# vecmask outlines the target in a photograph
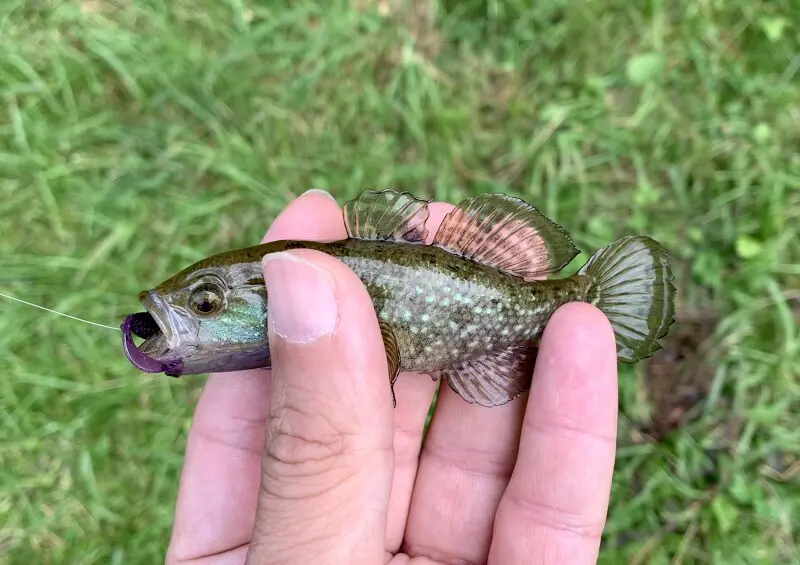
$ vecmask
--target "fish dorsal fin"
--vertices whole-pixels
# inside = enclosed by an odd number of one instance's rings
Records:
[[[485,194],[464,201],[446,215],[435,236],[433,244],[476,261],[528,280],[539,278],[558,272],[578,254],[578,250],[562,228],[544,216],[536,209],[520,199],[500,194]]]
[[[428,201],[419,199],[408,193],[391,190],[365,191],[361,195],[345,204],[343,210],[345,224],[349,237],[357,239],[376,240],[389,240],[413,242],[424,242],[427,235],[426,222],[429,216]]]
[[[449,387],[468,403],[489,407],[500,406],[520,396],[530,388],[538,349],[534,344],[514,346],[482,355],[464,362],[452,368],[440,371],[439,376],[443,377]]]

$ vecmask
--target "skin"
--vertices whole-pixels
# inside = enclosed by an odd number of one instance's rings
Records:
[[[337,259],[314,251],[289,251],[302,268],[293,281],[302,292],[310,266],[331,280],[339,310],[336,329],[307,340],[285,339],[270,307],[269,327],[274,369],[210,375],[196,410],[188,440],[167,563],[221,564],[336,563],[392,564],[479,563],[511,565],[535,563],[577,565],[595,563],[607,509],[614,460],[617,407],[616,356],[613,332],[606,318],[590,304],[570,303],[556,310],[543,334],[531,392],[498,408],[468,405],[447,387],[442,387],[431,427],[422,443],[422,428],[435,385],[426,374],[402,373],[396,384],[397,409],[385,393],[386,361],[376,318],[365,289],[353,272]],[[339,206],[322,194],[310,193],[291,203],[272,225],[264,240],[295,239],[324,240],[344,237]],[[292,287],[277,284],[287,261],[267,262],[264,273],[271,300],[291,300]],[[432,233],[450,206],[433,204],[429,223]],[[303,298],[313,311],[317,295],[304,292]],[[314,315],[295,322],[314,329]]]

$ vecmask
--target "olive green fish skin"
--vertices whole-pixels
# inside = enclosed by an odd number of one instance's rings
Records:
[[[315,250],[338,258],[359,277],[371,298],[380,327],[392,391],[399,371],[419,371],[444,380],[464,401],[488,407],[503,405],[529,390],[539,339],[552,314],[563,304],[574,301],[591,303],[607,317],[614,332],[618,361],[635,362],[653,354],[674,321],[675,290],[669,255],[664,247],[646,235],[625,236],[594,252],[573,277],[539,281],[559,272],[580,253],[563,229],[521,199],[491,193],[464,200],[448,213],[432,235],[427,229],[428,203],[409,194],[386,190],[365,192],[341,208],[348,239],[333,242],[279,241],[221,253],[195,263],[139,298],[148,312],[128,315],[121,325],[124,351],[129,361],[140,370],[174,376],[272,367],[266,324],[268,302],[261,264],[267,255],[288,250]],[[133,334],[145,340],[139,347],[133,340]]]
[[[359,277],[370,294],[378,319],[393,329],[399,351],[400,370],[428,372],[444,369],[477,356],[517,345],[535,343],[553,312],[564,303],[585,298],[585,286],[581,277],[529,282],[435,246],[409,243],[349,239],[335,242],[278,241],[215,255],[181,272],[153,290],[164,297],[186,289],[188,277],[197,277],[199,273],[216,273],[223,279],[248,279],[261,285],[261,259],[267,254],[294,249],[312,249],[337,257]],[[244,315],[222,312],[214,323],[226,341],[265,342],[264,325],[265,305],[252,304],[249,309],[239,308]],[[219,340],[213,329],[200,334],[200,340]],[[190,372],[200,372],[203,368],[195,366]],[[231,271],[239,274],[232,278]]]
[[[338,257],[361,278],[373,301],[378,318],[393,329],[399,350],[401,370],[426,372],[448,368],[473,357],[500,349],[537,340],[546,322],[559,305],[579,297],[580,287],[575,280],[562,280],[531,283],[448,252],[437,247],[398,243],[365,242],[366,245],[351,244],[350,253]]]

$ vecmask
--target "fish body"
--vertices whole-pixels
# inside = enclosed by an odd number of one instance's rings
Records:
[[[446,217],[430,245],[425,245],[427,203],[403,192],[367,192],[343,208],[349,238],[333,242],[277,241],[214,255],[193,265],[139,296],[148,312],[129,316],[123,324],[124,349],[132,363],[142,370],[174,375],[229,371],[271,366],[266,328],[267,298],[261,267],[264,255],[294,249],[312,249],[338,258],[358,276],[372,300],[386,350],[391,384],[401,371],[418,371],[445,378],[449,386],[468,402],[494,407],[509,401],[529,388],[538,341],[550,316],[566,302],[581,301],[593,303],[607,314],[615,330],[619,360],[635,361],[655,352],[674,317],[672,276],[666,251],[649,237],[626,237],[597,252],[575,276],[547,281],[579,253],[562,229],[523,201],[502,195],[486,195],[465,201]],[[134,346],[131,333],[146,339],[140,347]]]

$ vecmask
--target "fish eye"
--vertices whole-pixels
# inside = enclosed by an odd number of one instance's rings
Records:
[[[192,311],[197,314],[203,316],[211,315],[219,311],[223,304],[223,296],[221,291],[217,286],[210,284],[204,284],[197,287],[192,293],[189,298],[188,304]]]

